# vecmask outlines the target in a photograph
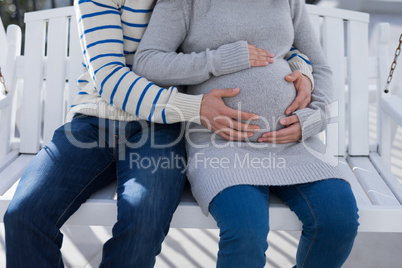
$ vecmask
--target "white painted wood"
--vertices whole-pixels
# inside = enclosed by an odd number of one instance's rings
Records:
[[[4,99],[0,100],[0,106],[5,105],[2,110],[0,107],[0,122],[4,123],[4,125],[0,130],[0,159],[7,155],[7,154],[10,150],[10,134],[11,106],[11,97],[7,96],[8,97],[4,97]]]
[[[377,56],[370,56],[369,59],[369,78],[374,78],[376,79],[380,76],[378,72],[379,72],[379,66],[378,62],[379,60]],[[377,91],[375,87],[375,91],[377,94]],[[378,52],[378,49],[377,50]]]
[[[400,207],[401,205],[392,192],[388,187],[370,161],[368,157],[349,157],[347,160],[363,188],[374,205],[398,206]]]
[[[378,64],[377,95],[377,138],[379,146],[379,152],[386,166],[391,167],[391,145],[397,129],[397,122],[393,121],[394,120],[398,120],[399,115],[398,108],[401,104],[398,104],[398,97],[395,96],[396,99],[392,100],[388,100],[395,95],[391,86],[389,94],[387,94],[383,91],[388,77],[390,65],[388,54],[388,44],[390,40],[390,27],[389,23],[380,23],[377,28],[377,60]],[[393,117],[392,120],[389,116]]]
[[[370,160],[384,181],[391,190],[400,203],[402,204],[402,186],[395,177],[392,173],[387,165],[383,161],[381,156],[377,153],[370,153]]]
[[[383,23],[377,26],[377,60],[378,64],[377,69],[378,74],[377,85],[377,141],[379,146],[378,151],[382,158],[385,164],[390,168],[391,164],[391,157],[390,153],[391,145],[391,130],[392,126],[391,121],[387,114],[386,115],[382,109],[382,100],[385,93],[383,91],[388,75],[387,69],[389,65],[388,62],[388,44],[390,37],[390,25],[387,23]]]
[[[1,96],[0,99],[0,110],[1,110],[9,106],[11,102],[9,97],[8,99],[6,96]]]
[[[19,78],[23,78],[24,70],[24,56],[21,56],[21,55],[17,57],[16,62],[16,76]],[[19,28],[18,25],[17,27]]]
[[[50,9],[32,12],[28,12],[24,14],[24,22],[27,23],[34,21],[46,20],[59,17],[68,17],[74,14],[74,7],[72,6],[67,6],[69,7],[65,7]]]
[[[370,147],[370,154],[372,152],[376,152],[377,154],[378,150],[378,144],[376,143],[370,143],[369,149]]]
[[[21,155],[6,168],[0,173],[0,195],[3,195],[22,175],[31,160],[33,159],[34,155]]]
[[[385,165],[389,168],[391,167],[391,150],[393,138],[396,132],[396,124],[402,127],[402,109],[401,111],[402,103],[402,98],[395,95],[391,95],[390,93],[386,94],[381,93],[379,102],[380,110],[377,111],[380,115],[379,121],[377,127],[379,130],[379,152],[383,160]]]
[[[383,89],[386,83],[389,72],[388,68],[390,67],[388,55],[388,46],[390,39],[390,27],[389,23],[380,23],[377,28],[377,33],[376,37],[377,41],[377,63],[378,61],[377,69],[378,67],[376,76],[378,77],[377,84],[379,89]],[[379,95],[382,96],[383,91],[379,90],[378,93],[382,93]]]
[[[369,137],[368,114],[369,114],[368,103],[368,26],[366,22],[361,22],[351,21],[348,23],[347,34],[348,76],[349,96],[348,118],[349,126],[349,145],[348,154],[355,156],[368,156],[369,152]]]
[[[384,96],[382,99],[381,107],[383,111],[395,121],[398,125],[402,126],[402,98],[399,97],[394,95],[387,95],[389,96]]]
[[[4,157],[11,150],[10,146],[11,137],[13,137],[14,131],[13,133],[15,122],[15,107],[14,97],[16,94],[16,58],[20,55],[21,47],[21,40],[22,36],[21,31],[19,27],[15,25],[10,25],[7,29],[7,48],[6,63],[6,68],[2,68],[2,73],[4,77],[8,93],[0,102],[0,120],[1,124],[0,133],[0,159]]]
[[[66,71],[67,45],[68,37],[68,23],[69,21],[67,17],[57,17],[55,18],[51,18],[48,23],[47,50],[47,61],[46,84],[46,94],[44,112],[44,124],[43,141],[45,145],[52,139],[54,131],[64,123],[64,113],[63,109],[64,105],[64,95]]]
[[[45,21],[43,20],[28,22],[26,25],[24,67],[24,87],[22,113],[21,138],[20,153],[38,153],[40,146],[40,137],[42,106],[41,102],[43,78],[43,65],[45,42]]]
[[[334,131],[328,130],[326,139],[330,147],[329,150],[333,151],[336,155],[345,156],[345,113],[345,92],[345,79],[344,58],[345,54],[344,47],[344,22],[342,19],[330,17],[325,17],[323,24],[323,49],[333,73],[333,100],[335,101],[334,105],[330,105],[335,109],[330,109],[331,117],[338,117],[342,120],[338,120],[337,125],[337,130]],[[337,148],[331,148],[331,146],[337,146]]]
[[[359,208],[359,221],[360,225],[358,229],[359,232],[377,232],[398,233],[402,233],[402,211],[401,207],[393,206],[372,206],[364,207],[364,206]]]
[[[372,205],[372,203],[353,172],[350,167],[348,163],[344,157],[339,157],[338,159],[339,163],[339,167],[341,168],[343,175],[344,173],[345,178],[350,184],[356,200],[358,207],[364,206],[368,206]]]
[[[7,96],[13,98],[15,93],[16,81],[16,75],[17,77],[16,70],[17,66],[16,59],[20,56],[22,35],[20,28],[16,25],[9,25],[7,28],[7,41],[8,47],[7,49],[6,68],[3,68],[2,71],[5,81],[8,92]]]
[[[0,206],[1,208],[2,204],[7,203],[9,203],[14,195],[19,182],[19,180],[18,180],[2,195],[0,195]],[[4,215],[2,213],[6,211],[4,209],[4,211],[0,208],[0,215]]]
[[[199,228],[216,229],[217,227],[216,222],[210,214],[207,218],[202,214],[201,210],[197,204],[184,202],[180,204],[180,205],[176,211],[171,222],[171,227],[176,228],[188,228],[185,226],[197,226],[194,228]],[[201,215],[203,217],[196,217]],[[191,215],[190,217],[187,215]]]
[[[1,17],[0,20],[0,59],[0,67],[4,68],[6,64],[7,52],[8,47],[6,34],[4,26],[2,22]]]
[[[113,226],[117,219],[117,214],[116,201],[108,199],[90,199],[81,205],[80,209],[73,214],[68,220],[65,224],[72,225],[80,225],[103,226]]]
[[[0,172],[1,172],[13,162],[16,160],[19,155],[19,152],[16,150],[9,152],[6,156],[1,159],[0,164]]]
[[[20,118],[21,118],[20,114],[22,102],[22,96],[23,80],[19,77],[18,76],[18,69],[19,59],[21,59],[21,56],[18,56],[17,59],[16,74],[17,78],[16,80],[16,84],[14,87],[11,108],[12,108],[11,113],[10,123],[9,125],[11,126],[10,133],[10,149],[12,150],[19,149],[19,141],[20,139],[16,137],[15,132],[19,133],[21,129],[21,122]],[[15,145],[18,140],[18,147],[12,147]]]
[[[74,100],[78,93],[77,81],[79,77],[83,72],[83,68],[82,64],[83,58],[80,46],[79,39],[78,29],[75,16],[72,16],[70,22],[70,51],[69,49],[70,56],[68,80],[68,96],[67,109],[71,106]]]
[[[380,128],[379,145],[379,152],[383,160],[385,165],[389,168],[391,168],[391,152],[392,140],[391,136],[392,128],[392,120],[390,116],[383,110],[383,100],[382,98],[379,100],[381,109],[377,111],[380,115],[379,120],[377,127],[378,128]]]

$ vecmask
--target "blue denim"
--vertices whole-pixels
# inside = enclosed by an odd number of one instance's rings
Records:
[[[222,268],[243,268],[247,267],[254,268],[264,267],[266,263],[265,253],[268,247],[267,238],[269,230],[269,216],[268,212],[270,193],[274,193],[288,205],[296,214],[303,224],[303,228],[298,246],[295,268],[339,268],[345,262],[351,251],[358,228],[358,210],[354,196],[348,183],[339,179],[329,179],[317,182],[287,186],[277,186],[273,187],[244,185],[234,186],[226,189],[214,198],[210,205],[209,209],[220,229],[220,237],[217,267]]]
[[[59,229],[66,221],[93,193],[117,179],[117,221],[113,228],[113,237],[104,244],[101,267],[153,267],[156,255],[160,252],[162,242],[168,231],[172,216],[180,200],[185,181],[185,153],[180,124],[163,125],[150,123],[143,121],[123,122],[78,115],[69,123],[56,130],[52,141],[41,150],[30,164],[22,177],[12,201],[4,217],[6,236],[6,247],[7,267],[19,268],[24,267],[64,267],[60,250],[63,236]]]

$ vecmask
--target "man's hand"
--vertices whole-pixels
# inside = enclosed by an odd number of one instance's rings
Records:
[[[204,95],[201,105],[200,113],[201,117],[201,123],[207,128],[221,136],[227,140],[242,140],[253,135],[253,131],[259,131],[260,127],[255,125],[248,124],[237,121],[238,120],[257,120],[259,115],[239,111],[230,108],[225,105],[222,98],[227,97],[232,97],[238,94],[240,90],[237,88],[235,89],[214,89],[209,93]]]
[[[286,76],[285,79],[288,82],[293,82],[297,92],[297,96],[293,102],[288,108],[284,114],[288,115],[292,114],[295,110],[299,110],[300,109],[305,108],[310,104],[311,100],[311,94],[312,88],[311,81],[299,71],[293,71],[291,74]]]
[[[294,142],[299,141],[302,137],[301,125],[300,124],[299,119],[296,114],[288,117],[280,119],[280,124],[281,124],[287,127],[280,130],[271,132],[268,132],[262,135],[262,137],[258,139],[258,142],[275,143],[277,143],[281,144]]]

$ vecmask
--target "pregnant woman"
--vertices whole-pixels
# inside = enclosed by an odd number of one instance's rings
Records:
[[[241,93],[225,102],[230,107],[259,115],[259,130],[243,142],[228,141],[198,124],[190,125],[187,133],[188,175],[194,195],[204,213],[211,212],[221,230],[217,267],[264,267],[266,260],[265,255],[268,245],[266,239],[269,231],[268,212],[270,193],[274,193],[292,208],[304,225],[296,258],[296,267],[341,267],[351,251],[358,227],[356,203],[349,184],[344,180],[341,172],[329,156],[325,156],[325,145],[315,136],[326,128],[325,106],[330,103],[331,74],[320,45],[311,26],[304,2],[300,0],[255,0],[251,1],[235,0],[160,0],[155,7],[151,20],[134,59],[134,71],[162,86],[185,85],[189,94],[206,94],[213,88],[241,88]],[[293,45],[308,56],[314,69],[313,75],[315,83],[311,104],[306,108],[295,111],[294,116],[286,117],[285,110],[293,101],[296,94],[294,86],[283,79],[290,71],[289,66],[284,57]],[[302,130],[301,142],[269,143],[260,133],[280,130],[279,120],[293,120],[296,114]],[[250,44],[274,53],[275,63],[250,69],[248,49]]]

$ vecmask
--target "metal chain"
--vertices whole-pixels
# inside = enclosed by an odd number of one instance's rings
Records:
[[[3,85],[4,89],[4,94],[7,95],[8,93],[5,82],[5,80],[1,72],[1,67],[0,70],[0,83]]]
[[[394,70],[396,69],[397,61],[397,60],[399,56],[401,51],[402,41],[402,33],[399,40],[399,45],[396,50],[394,60],[391,66],[391,69],[389,75],[387,79],[387,82],[384,89],[384,92],[387,93],[389,92],[389,86],[391,81],[393,77]]]

